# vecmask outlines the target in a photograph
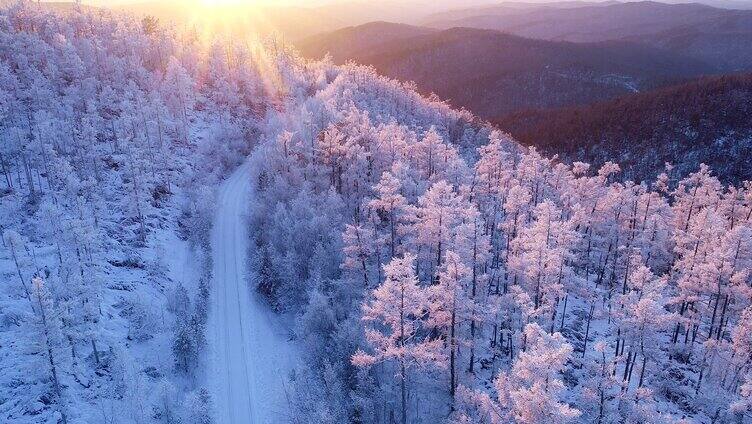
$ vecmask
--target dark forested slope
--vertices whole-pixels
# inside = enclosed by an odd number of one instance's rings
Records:
[[[628,176],[642,178],[654,176],[663,169],[665,161],[675,163],[677,173],[685,174],[703,162],[711,166],[721,179],[735,182],[752,178],[752,74],[697,79],[685,84],[582,107],[548,110],[525,111],[497,119],[495,123],[524,143],[533,144],[547,152],[560,154],[569,159],[602,163],[607,160],[616,160],[622,164]]]
[[[373,66],[382,74],[405,81],[415,81],[421,91],[435,93],[457,106],[466,107],[483,117],[494,117],[528,108],[545,108],[588,103],[656,87],[669,82],[716,71],[713,66],[662,50],[635,43],[619,41],[581,44],[527,39],[495,31],[466,28],[432,31],[424,28],[386,23],[374,23],[357,27],[348,28],[301,42],[298,47],[305,56],[317,58],[329,53],[338,64],[350,60]]]

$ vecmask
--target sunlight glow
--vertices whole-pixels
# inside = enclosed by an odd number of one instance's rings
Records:
[[[278,70],[275,54],[271,54],[266,43],[278,44],[277,36],[281,33],[274,18],[269,15],[269,8],[278,2],[266,0],[180,0],[184,6],[185,28],[190,28],[190,32],[196,37],[194,41],[201,46],[198,50],[205,54],[212,54],[222,50],[228,59],[238,51],[234,49],[247,49],[250,60],[254,65],[259,81],[266,92],[279,94],[287,91]],[[272,47],[272,52],[278,47]]]
[[[249,0],[199,0],[199,5],[206,7],[217,7],[240,6],[253,6],[258,5],[261,1]]]
[[[218,35],[229,35],[245,37],[254,32],[263,33],[275,33],[275,24],[268,18],[266,8],[272,3],[262,0],[189,0],[184,2],[187,21],[188,25],[196,28],[204,38],[213,38]]]

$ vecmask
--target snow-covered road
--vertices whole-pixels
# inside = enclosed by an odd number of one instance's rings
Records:
[[[249,289],[247,282],[246,257],[248,242],[244,216],[250,198],[250,182],[247,162],[235,171],[223,184],[219,191],[216,215],[212,234],[213,278],[212,309],[210,315],[208,332],[211,355],[211,361],[208,378],[214,391],[216,413],[219,424],[273,423],[283,421],[287,408],[284,379],[296,361],[295,349],[279,319],[261,300],[256,292]]]

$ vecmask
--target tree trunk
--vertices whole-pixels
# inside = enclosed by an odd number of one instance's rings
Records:
[[[632,360],[633,362],[631,347],[628,353],[624,370],[622,378],[623,381],[626,382],[629,374],[629,371]]]
[[[681,323],[677,322],[672,339],[672,343],[676,343],[678,339]],[[681,305],[680,310],[679,317],[682,317],[685,311],[686,307],[686,302],[683,301]]]
[[[644,379],[644,375],[647,361],[647,357],[643,354],[643,361],[641,370],[640,375],[639,384],[638,386],[640,389],[643,385]]]
[[[13,185],[12,184],[12,177],[3,155],[1,151],[0,154],[0,169],[2,169],[3,174],[5,178],[6,184],[8,189],[12,189]]]
[[[98,350],[96,345],[96,341],[94,337],[92,337],[91,342],[92,347],[95,358],[96,363],[98,364],[100,363],[100,359]]]
[[[720,341],[722,337],[723,334],[724,322],[727,309],[728,301],[728,295],[726,295],[725,298],[720,317],[720,319],[716,336],[716,339]]]
[[[709,326],[708,339],[712,338],[713,336],[715,320],[716,319],[717,311],[720,300],[721,295],[720,292],[720,281],[719,283],[718,292],[715,296],[715,301],[712,314],[711,316],[711,320]]]
[[[406,370],[405,357],[400,357],[400,377],[401,399],[401,418],[402,424],[406,424],[407,416],[406,383]],[[400,344],[403,349],[405,344],[404,315],[404,286],[402,286],[400,294]]]
[[[24,291],[26,298],[30,301],[32,300],[30,294],[29,290],[25,282],[17,256],[15,248],[12,243],[8,243],[10,247],[11,255],[14,261],[19,279]],[[32,303],[32,311],[34,309]]]
[[[568,292],[565,296],[562,315],[561,319],[560,328],[559,332],[563,331],[563,326],[565,321],[567,305],[568,301]]]
[[[450,394],[453,400],[455,395],[456,377],[455,363],[456,355],[455,323],[456,316],[453,310],[451,317],[451,323],[450,346]]]
[[[401,373],[400,387],[401,391],[401,423],[406,424],[407,420],[406,387],[406,375],[405,377],[406,367],[404,362],[404,358],[400,361]]]
[[[586,349],[589,333],[590,326],[593,314],[594,313],[595,301],[591,302],[591,307],[589,312],[588,317],[586,328],[586,332],[584,341],[583,346],[582,357],[584,358],[585,357]]]

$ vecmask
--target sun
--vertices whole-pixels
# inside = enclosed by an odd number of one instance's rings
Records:
[[[199,0],[199,5],[206,7],[218,7],[241,6],[257,6],[262,2],[258,0]]]

